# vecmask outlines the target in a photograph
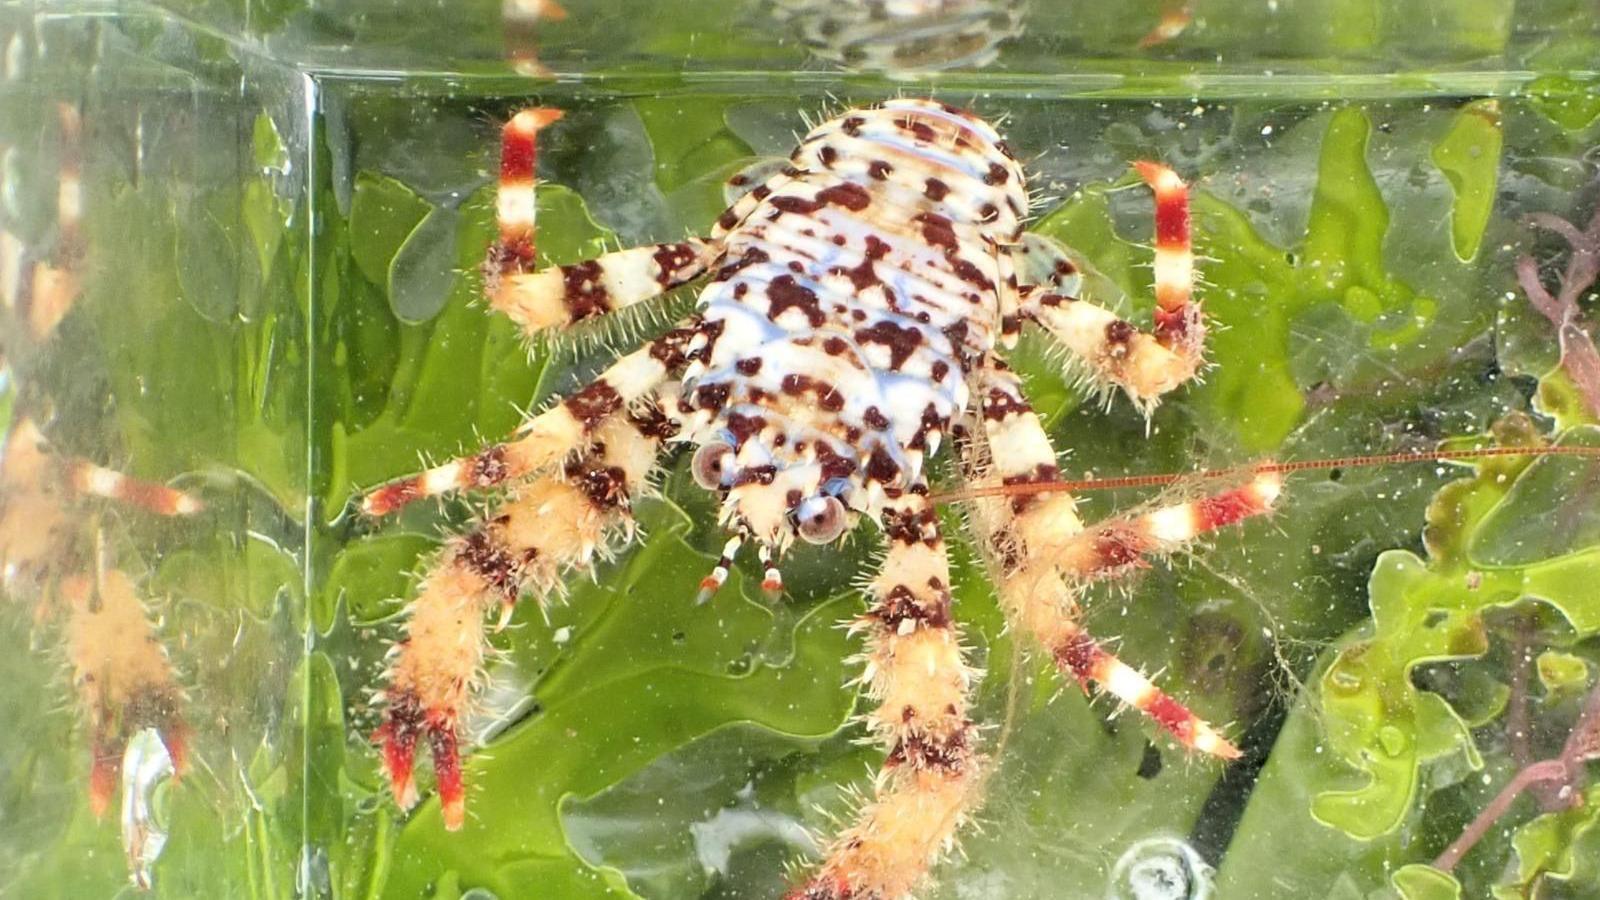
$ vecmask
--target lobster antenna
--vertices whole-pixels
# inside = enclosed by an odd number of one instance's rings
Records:
[[[1186,473],[1171,473],[1008,484],[975,485],[933,494],[934,503],[951,503],[990,497],[1010,497],[1063,492],[1081,492],[1167,486],[1183,481],[1195,480],[1204,481],[1233,478],[1257,474],[1286,474],[1305,471],[1368,467],[1403,463],[1480,460],[1494,458],[1530,456],[1561,456],[1600,459],[1600,447],[1575,445],[1556,445],[1540,447],[1488,447],[1468,449],[1443,449],[1338,457],[1315,460],[1265,462],[1199,470]]]

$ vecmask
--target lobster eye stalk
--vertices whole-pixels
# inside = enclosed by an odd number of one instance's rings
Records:
[[[725,442],[715,441],[704,444],[697,449],[691,460],[691,474],[697,485],[706,490],[715,490],[723,486],[726,469],[724,462],[727,456],[733,452],[733,448]]]
[[[835,496],[819,496],[807,500],[796,509],[796,530],[801,538],[811,544],[826,544],[839,538],[847,527],[845,505]]]

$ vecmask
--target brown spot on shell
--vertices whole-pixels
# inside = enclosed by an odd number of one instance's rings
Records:
[[[853,337],[860,344],[875,343],[888,347],[890,354],[890,368],[895,371],[899,371],[910,357],[923,344],[923,334],[921,330],[913,327],[902,327],[889,320],[881,320],[869,327],[858,329]]]
[[[826,319],[815,292],[799,283],[790,275],[783,275],[771,281],[766,288],[769,301],[768,317],[775,321],[785,312],[791,309],[799,309],[813,328],[820,327]]]
[[[694,403],[697,408],[715,413],[721,410],[727,403],[731,390],[731,386],[725,382],[698,385],[694,393]]]
[[[750,247],[741,254],[721,267],[714,276],[714,281],[726,281],[739,272],[749,267],[771,261],[770,255],[758,247]]]
[[[913,221],[921,224],[923,240],[929,245],[943,249],[948,257],[959,251],[959,241],[954,231],[951,220],[939,214],[930,212],[923,212],[913,216]]]
[[[817,194],[817,200],[822,203],[841,206],[852,211],[858,212],[867,208],[871,202],[871,196],[865,188],[853,182],[843,181],[825,188]]]
[[[870,480],[886,485],[892,484],[900,477],[901,469],[883,446],[875,446],[869,457],[864,474]]]
[[[893,120],[896,127],[911,134],[915,140],[927,143],[933,143],[936,139],[936,133],[933,127],[925,121],[908,117],[902,117]]]
[[[785,195],[773,199],[770,203],[771,207],[781,212],[786,213],[809,216],[821,209],[824,203],[792,195]]]

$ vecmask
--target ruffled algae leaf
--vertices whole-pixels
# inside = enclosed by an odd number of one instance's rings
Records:
[[[1546,878],[1567,882],[1570,888],[1589,896],[1600,889],[1600,826],[1600,784],[1589,787],[1576,808],[1543,814],[1517,829],[1512,841],[1518,859],[1512,879],[1493,887],[1496,900],[1525,900],[1539,895],[1539,883]]]
[[[1458,878],[1476,892],[1501,878],[1489,839],[1452,877],[1415,862],[1437,853],[1514,770],[1502,745],[1492,742],[1481,748],[1472,729],[1495,724],[1477,711],[1470,722],[1441,695],[1418,687],[1419,668],[1431,662],[1477,660],[1493,647],[1495,611],[1535,598],[1564,620],[1578,640],[1600,633],[1600,610],[1593,602],[1593,586],[1600,577],[1600,544],[1588,539],[1562,548],[1544,540],[1538,560],[1525,565],[1485,566],[1468,554],[1491,521],[1508,522],[1506,505],[1523,492],[1518,485],[1553,458],[1489,460],[1477,465],[1475,476],[1447,484],[1428,508],[1425,558],[1400,549],[1381,554],[1368,587],[1373,621],[1339,643],[1314,689],[1303,695],[1280,736],[1219,872],[1218,889],[1225,892],[1258,883],[1264,866],[1283,888],[1307,895],[1343,890],[1370,891],[1387,882],[1404,897],[1449,897]],[[1558,665],[1568,697],[1589,687],[1588,665],[1575,658]],[[1531,421],[1514,417],[1497,430],[1500,444],[1535,443]],[[1577,832],[1554,831],[1541,854],[1559,854]],[[1477,681],[1492,680],[1476,661],[1459,676]],[[1527,884],[1539,877],[1536,863],[1525,866]],[[1559,702],[1561,695],[1549,694],[1541,706]],[[1483,779],[1468,774],[1483,768]]]
[[[1503,137],[1499,103],[1492,99],[1469,103],[1457,112],[1449,132],[1432,150],[1433,162],[1447,177],[1456,195],[1451,215],[1451,234],[1457,258],[1466,261],[1476,257],[1491,215],[1495,200]]]
[[[1473,769],[1481,766],[1465,723],[1439,695],[1418,690],[1411,682],[1411,671],[1422,663],[1479,656],[1488,646],[1479,607],[1458,580],[1434,577],[1419,558],[1403,550],[1383,555],[1370,583],[1375,638],[1346,648],[1320,682],[1329,747],[1363,770],[1370,781],[1354,791],[1327,791],[1315,799],[1312,812],[1318,820],[1363,840],[1376,837],[1397,826],[1413,803],[1418,789],[1420,764],[1459,750],[1468,753]],[[1497,593],[1501,601],[1516,599]]]
[[[1440,491],[1429,510],[1425,539],[1430,553],[1427,562],[1404,550],[1383,554],[1371,580],[1372,634],[1346,643],[1322,677],[1320,699],[1329,748],[1366,775],[1367,783],[1355,790],[1324,790],[1312,804],[1316,819],[1359,839],[1371,839],[1397,828],[1416,800],[1423,763],[1456,751],[1466,755],[1474,769],[1482,764],[1466,724],[1441,696],[1415,687],[1411,672],[1423,663],[1480,656],[1489,648],[1482,615],[1530,596],[1542,599],[1564,614],[1580,637],[1600,632],[1600,611],[1592,601],[1592,586],[1600,575],[1600,533],[1553,531],[1563,543],[1559,553],[1544,540],[1536,559],[1519,564],[1483,565],[1470,551],[1490,526],[1504,527],[1533,513],[1512,498],[1541,493],[1540,480],[1552,458],[1533,461],[1532,457],[1483,462],[1475,477],[1455,482]]]
[[[1404,900],[1462,900],[1462,886],[1453,876],[1430,866],[1414,864],[1402,867],[1391,876],[1392,885]]]

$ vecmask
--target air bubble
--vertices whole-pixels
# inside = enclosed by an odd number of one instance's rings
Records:
[[[1205,900],[1211,896],[1211,881],[1214,871],[1188,843],[1175,837],[1158,837],[1140,841],[1129,848],[1117,862],[1106,896],[1108,900]]]

